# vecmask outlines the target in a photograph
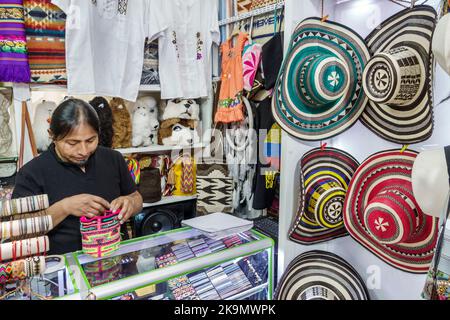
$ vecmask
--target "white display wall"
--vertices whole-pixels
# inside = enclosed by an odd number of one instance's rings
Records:
[[[363,247],[349,236],[310,246],[301,245],[288,240],[288,232],[297,209],[299,182],[299,172],[298,163],[304,153],[313,148],[320,146],[320,142],[307,142],[294,138],[283,131],[282,142],[280,205],[280,215],[278,275],[280,278],[290,261],[303,252],[317,249],[333,252],[348,261],[358,272],[368,287],[371,299],[419,299],[426,278],[425,274],[412,274],[397,269],[385,263]],[[353,29],[364,38],[383,20],[404,8],[387,0],[325,0],[324,15],[329,15],[329,19],[336,21]],[[438,103],[450,95],[450,79],[438,66],[435,75],[434,98],[434,129],[433,136],[428,140],[422,143],[408,146],[411,150],[421,151],[450,144],[450,101]],[[323,141],[327,146],[334,147],[347,151],[361,162],[375,152],[387,149],[401,149],[403,146],[383,140],[367,129],[358,121],[352,128],[333,138]],[[287,0],[285,8],[285,49],[289,46],[290,36],[296,25],[305,18],[313,16],[321,16],[321,0]],[[439,0],[431,0],[426,3],[437,9]]]

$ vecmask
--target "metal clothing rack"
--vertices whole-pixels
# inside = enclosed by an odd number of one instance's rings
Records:
[[[280,2],[258,9],[242,14],[224,19],[219,21],[219,26],[223,26],[237,22],[248,18],[265,14],[283,8],[285,4],[284,0],[280,1]]]

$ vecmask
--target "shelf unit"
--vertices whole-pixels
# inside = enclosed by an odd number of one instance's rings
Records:
[[[223,26],[249,18],[253,16],[263,15],[263,14],[267,13],[283,8],[285,4],[285,0],[283,0],[279,2],[259,9],[253,10],[249,12],[227,18],[219,21],[219,27]]]
[[[195,144],[191,146],[173,146],[157,145],[145,147],[134,148],[116,149],[116,150],[125,155],[129,154],[146,153],[157,153],[162,152],[175,151],[187,149],[191,150],[192,149],[200,149],[206,146],[202,143],[198,143],[200,144]]]
[[[49,92],[53,91],[60,92],[66,92],[67,90],[67,86],[65,85],[44,84],[30,84],[30,89],[33,91],[40,91]],[[160,85],[141,85],[139,89],[140,92],[159,92],[162,90],[161,89]]]
[[[171,204],[186,201],[197,199],[197,198],[196,194],[195,196],[171,196],[163,197],[160,201],[152,203],[145,203],[143,204],[143,208],[148,208],[157,206]]]

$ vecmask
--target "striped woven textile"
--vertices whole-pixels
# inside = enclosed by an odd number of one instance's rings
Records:
[[[29,54],[29,60],[31,72],[31,82],[36,83],[61,84],[67,84],[67,78],[65,56],[65,26],[66,16],[64,12],[56,6],[51,3],[51,0],[23,0],[25,12],[25,26],[27,42]]]
[[[28,61],[26,41],[24,25],[24,19],[23,0],[0,0],[0,82],[29,82],[30,78],[30,70]]]

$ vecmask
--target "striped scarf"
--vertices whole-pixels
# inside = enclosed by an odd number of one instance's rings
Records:
[[[28,59],[24,23],[24,17],[23,0],[0,0],[0,82],[30,82],[30,71]]]

